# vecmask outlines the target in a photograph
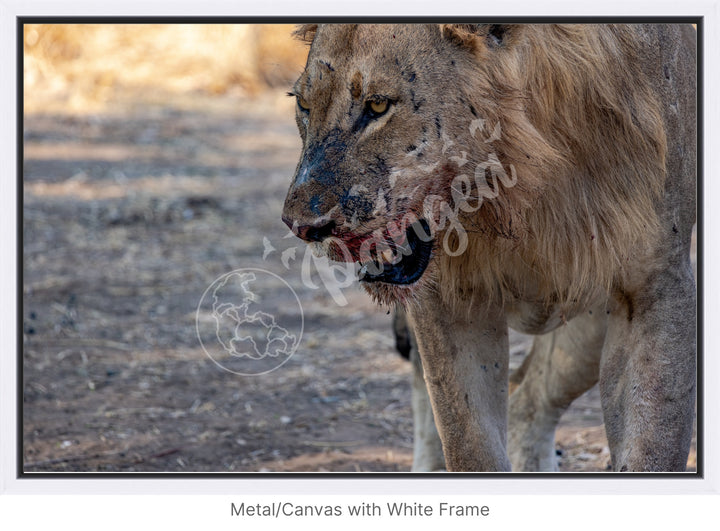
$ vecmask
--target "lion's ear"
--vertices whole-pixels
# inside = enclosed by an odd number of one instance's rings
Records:
[[[443,37],[457,46],[474,50],[476,49],[480,38],[479,30],[480,26],[471,24],[440,24],[440,30]]]
[[[292,35],[296,38],[304,42],[309,45],[311,44],[314,38],[318,28],[318,24],[302,24],[298,25]]]
[[[441,24],[440,29],[443,37],[449,40],[458,46],[474,50],[483,45],[490,48],[496,48],[504,45],[508,35],[514,31],[515,25],[503,24]]]

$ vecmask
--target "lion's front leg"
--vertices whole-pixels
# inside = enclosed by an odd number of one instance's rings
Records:
[[[689,264],[684,267],[669,268],[658,274],[640,291],[633,293],[621,292],[609,318],[607,339],[603,351],[600,373],[601,396],[607,434],[612,456],[613,468],[617,471],[685,471],[692,433],[696,384],[695,289]]]
[[[410,310],[435,419],[442,443],[447,469],[451,471],[510,471],[510,464],[506,450],[508,377],[508,332],[505,317],[498,308],[482,302],[470,310],[466,306],[454,312],[436,295],[423,300],[422,304]]]

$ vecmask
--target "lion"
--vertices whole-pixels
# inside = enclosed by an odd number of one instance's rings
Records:
[[[696,36],[693,27],[673,24],[464,24],[382,25],[331,24],[299,26],[296,34],[310,44],[306,67],[289,94],[297,100],[296,117],[303,148],[284,206],[283,221],[318,253],[354,265],[361,285],[378,304],[399,307],[407,315],[415,370],[415,471],[445,467],[449,471],[556,471],[554,436],[557,420],[573,400],[598,382],[613,471],[684,471],[690,447],[696,390],[696,291],[689,251],[696,210]],[[538,336],[518,372],[509,375],[508,327]]]

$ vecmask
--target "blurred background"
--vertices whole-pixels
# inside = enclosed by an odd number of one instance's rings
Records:
[[[308,49],[291,37],[293,25],[183,25],[136,24],[132,25],[98,24],[58,25],[28,24],[24,26],[24,108],[26,112],[58,110],[86,113],[125,103],[131,98],[144,98],[192,93],[210,95],[256,96],[262,92],[274,89],[282,90],[290,86],[302,70]]]
[[[302,146],[294,121],[294,100],[285,94],[303,68],[308,48],[291,38],[292,25],[178,25],[52,24],[24,26],[23,105],[23,467],[26,472],[91,471],[408,471],[412,453],[409,365],[396,354],[388,309],[375,307],[355,284],[342,290],[342,304],[318,282],[302,282],[300,265],[307,250],[282,224],[279,214]],[[204,293],[220,277],[238,268],[258,268],[280,276],[296,292],[304,318],[304,332],[294,355],[278,369],[263,375],[241,376],[222,369],[206,355],[197,337],[200,324],[198,309]],[[596,389],[589,392],[564,416],[557,437],[562,470],[606,470],[609,460]],[[297,305],[290,289],[266,286],[277,318],[297,318]],[[528,339],[515,334],[511,338],[511,365],[519,364],[527,349]]]

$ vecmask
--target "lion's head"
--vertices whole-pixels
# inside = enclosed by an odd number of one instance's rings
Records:
[[[608,160],[597,160],[596,153],[625,134],[632,150],[632,138],[646,125],[637,121],[640,111],[652,123],[653,105],[637,103],[634,116],[613,109],[634,96],[598,89],[603,68],[597,67],[598,80],[572,70],[582,67],[579,57],[565,57],[557,41],[586,35],[568,28],[532,34],[517,26],[475,25],[311,25],[299,27],[297,33],[311,44],[307,66],[290,93],[297,101],[296,117],[304,147],[285,202],[283,220],[299,236],[336,260],[356,263],[360,281],[378,301],[388,303],[410,299],[420,286],[431,284],[454,263],[457,278],[475,278],[489,290],[495,285],[525,290],[527,272],[546,269],[531,289],[544,296],[560,287],[568,297],[571,280],[595,268],[604,271],[599,283],[612,283],[610,261],[618,261],[637,226],[652,224],[652,200],[658,193],[659,177],[625,193],[624,172],[632,172],[638,161],[617,160],[617,149],[608,150]],[[625,201],[602,213],[602,205],[569,203],[570,192],[592,173],[603,174],[593,185],[600,199],[607,200],[603,182]],[[620,229],[602,231],[597,225],[629,213],[634,221]],[[643,135],[644,151],[662,152],[664,139]],[[614,131],[606,132],[592,120],[595,107]],[[592,251],[579,254],[571,247],[582,239]],[[549,241],[540,230],[560,231],[556,241]],[[575,43],[581,47],[602,46],[599,42]],[[645,165],[657,173],[655,157]]]

